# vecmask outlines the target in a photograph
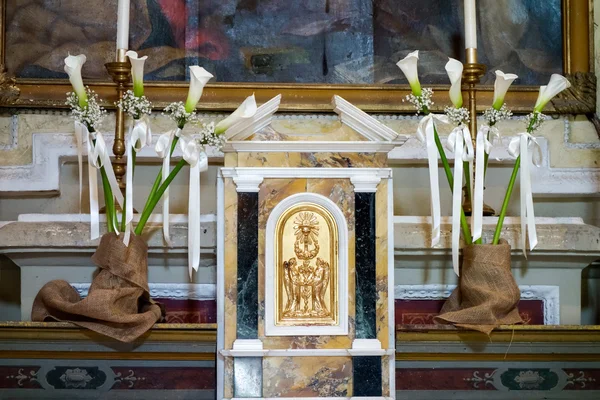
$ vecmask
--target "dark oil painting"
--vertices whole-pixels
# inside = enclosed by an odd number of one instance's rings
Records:
[[[148,57],[145,79],[156,81],[185,81],[189,65],[201,65],[211,72],[219,82],[321,83],[326,84],[366,84],[407,83],[395,63],[411,51],[421,50],[420,72],[423,83],[448,83],[444,67],[448,55],[464,61],[463,0],[131,0],[130,47]],[[114,59],[115,53],[117,0],[6,0],[6,64],[8,72],[20,78],[44,79],[65,78],[62,61],[66,55],[84,53],[88,56],[83,75],[88,79],[109,80],[103,64]],[[562,71],[561,0],[478,0],[478,57],[489,69],[483,83],[492,83],[495,69],[518,74],[520,85],[538,85],[546,82],[550,74]]]

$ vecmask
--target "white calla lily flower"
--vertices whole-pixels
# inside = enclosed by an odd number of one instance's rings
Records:
[[[499,70],[495,71],[496,77],[494,88],[494,92],[493,103],[492,107],[499,111],[504,103],[504,99],[507,92],[512,83],[518,78],[518,76],[510,73],[506,74]]]
[[[547,86],[541,86],[540,89],[539,95],[534,108],[534,111],[541,112],[549,101],[562,91],[572,86],[569,81],[563,76],[559,74],[553,74]]]
[[[418,55],[419,51],[418,50],[408,54],[405,58],[401,60],[396,64],[402,71],[406,77],[410,85],[412,92],[415,96],[421,96],[421,87],[418,76],[418,63],[419,57]]]
[[[235,124],[244,119],[253,117],[257,111],[257,107],[255,98],[254,94],[245,99],[239,107],[230,115],[226,118],[219,122],[215,127],[215,134],[219,135],[224,133],[228,129]]]
[[[130,50],[126,52],[126,54],[130,61],[132,66],[132,72],[133,88],[134,94],[137,98],[143,96],[144,92],[143,82],[144,78],[144,64],[148,56],[138,57],[138,53],[134,51]]]
[[[68,74],[70,82],[78,98],[80,107],[84,108],[87,107],[88,102],[86,90],[82,79],[81,70],[83,65],[86,61],[86,56],[83,54],[75,56],[69,54],[64,60],[65,65],[64,68],[65,72]]]
[[[451,85],[449,92],[449,96],[455,108],[461,108],[463,104],[462,91],[462,82],[463,64],[459,61],[450,57],[449,60],[445,66]]]
[[[190,83],[188,95],[185,105],[185,110],[189,113],[195,110],[196,106],[200,99],[202,95],[203,89],[206,84],[213,76],[213,75],[203,68],[197,65],[190,67]]]

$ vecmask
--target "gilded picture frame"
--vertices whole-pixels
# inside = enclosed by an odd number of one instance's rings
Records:
[[[278,94],[282,94],[281,111],[296,112],[331,112],[331,98],[335,93],[368,112],[383,113],[413,113],[412,105],[402,101],[410,91],[408,85],[345,85],[311,84],[245,83],[218,83],[206,85],[199,109],[209,111],[233,110],[246,96],[255,93],[258,102],[262,103]],[[570,78],[573,87],[553,100],[546,110],[548,114],[591,114],[595,112],[596,92],[596,79],[592,69],[591,57],[593,53],[591,0],[562,0],[563,73]],[[6,53],[6,16],[7,0],[0,0],[0,106],[16,108],[65,108],[64,99],[66,92],[71,91],[67,80],[18,79],[10,75],[5,69]],[[172,83],[158,82],[146,84],[146,95],[152,99],[157,107],[162,107],[171,102],[186,98],[187,83]],[[519,113],[529,112],[537,97],[538,88],[531,86],[514,86],[507,98],[514,112]],[[107,108],[113,108],[116,100],[115,84],[108,82],[87,82],[97,92]],[[431,85],[435,91],[433,111],[441,111],[447,103],[447,85]],[[490,106],[493,94],[493,86],[482,86],[478,96],[478,108],[482,111]]]

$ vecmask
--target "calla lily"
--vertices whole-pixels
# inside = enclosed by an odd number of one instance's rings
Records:
[[[144,64],[148,56],[138,57],[137,52],[129,50],[126,54],[130,61],[132,66],[132,74],[134,94],[137,97],[142,97],[144,93],[143,81],[144,77]]]
[[[190,113],[195,109],[197,104],[199,100],[202,95],[203,89],[206,83],[214,76],[203,68],[198,66],[190,66],[190,83],[188,95],[185,105],[186,112]]]
[[[493,103],[492,107],[499,111],[504,103],[504,99],[507,92],[513,81],[519,77],[514,74],[506,74],[499,70],[495,71],[496,77],[494,88],[494,94]]]
[[[541,112],[548,102],[554,97],[562,91],[572,86],[570,83],[564,76],[557,74],[553,74],[547,86],[541,86],[540,89],[539,95],[534,108],[534,111]]]
[[[418,50],[408,54],[405,58],[401,60],[396,64],[402,71],[406,77],[410,85],[412,92],[415,96],[421,96],[421,87],[418,76],[418,58],[419,60]]]
[[[215,127],[215,134],[219,135],[223,133],[232,126],[240,121],[244,119],[253,117],[257,111],[257,107],[254,94],[245,99],[239,107],[229,116],[218,123]]]
[[[449,91],[449,96],[455,108],[461,108],[463,104],[462,92],[461,85],[462,82],[463,64],[459,61],[450,57],[445,67],[451,83],[451,87]]]
[[[70,82],[78,98],[80,107],[84,108],[87,107],[88,101],[86,90],[82,80],[81,71],[83,65],[86,61],[86,56],[83,54],[75,56],[69,54],[64,61],[65,65],[64,70],[68,74]]]

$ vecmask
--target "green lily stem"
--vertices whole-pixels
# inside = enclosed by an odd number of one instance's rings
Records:
[[[453,192],[453,187],[454,181],[452,172],[447,158],[443,149],[443,147],[436,128],[434,127],[434,137],[437,149],[441,159],[451,192]],[[461,205],[461,214],[460,219],[461,227],[463,234],[465,242],[468,246],[472,244],[472,239],[470,229],[465,215],[464,210]]]
[[[102,180],[105,199],[105,205],[107,224],[107,232],[114,232],[114,229],[113,229],[116,217],[115,212],[114,198],[106,173],[104,165],[102,168],[100,168]]]
[[[501,232],[509,203],[520,166],[521,159],[519,155],[515,161],[515,163],[509,182],[505,195],[495,230],[492,244],[496,245],[499,243],[500,237]],[[527,132],[531,134],[533,130],[533,128],[537,123],[539,115],[538,113],[534,113],[534,117],[532,118],[528,127],[527,128]],[[523,231],[522,234],[526,234]]]
[[[169,185],[178,173],[187,163],[184,159],[181,159],[176,165],[165,180],[156,191],[154,195],[150,199],[149,203],[145,208],[141,216],[138,224],[135,229],[135,235],[141,235],[144,227],[157,204],[160,199],[164,193],[167,189]]]
[[[520,165],[520,156],[516,159],[507,189],[503,202],[494,234],[492,244],[496,246],[499,242],[501,232],[503,224],[506,214],[508,206],[512,193]]]
[[[142,213],[147,209],[153,197],[160,186],[162,179],[162,166],[159,170],[159,171],[155,180],[143,209]],[[177,143],[179,139],[179,137],[175,137],[173,140],[170,151],[170,152],[171,157],[173,153]]]

